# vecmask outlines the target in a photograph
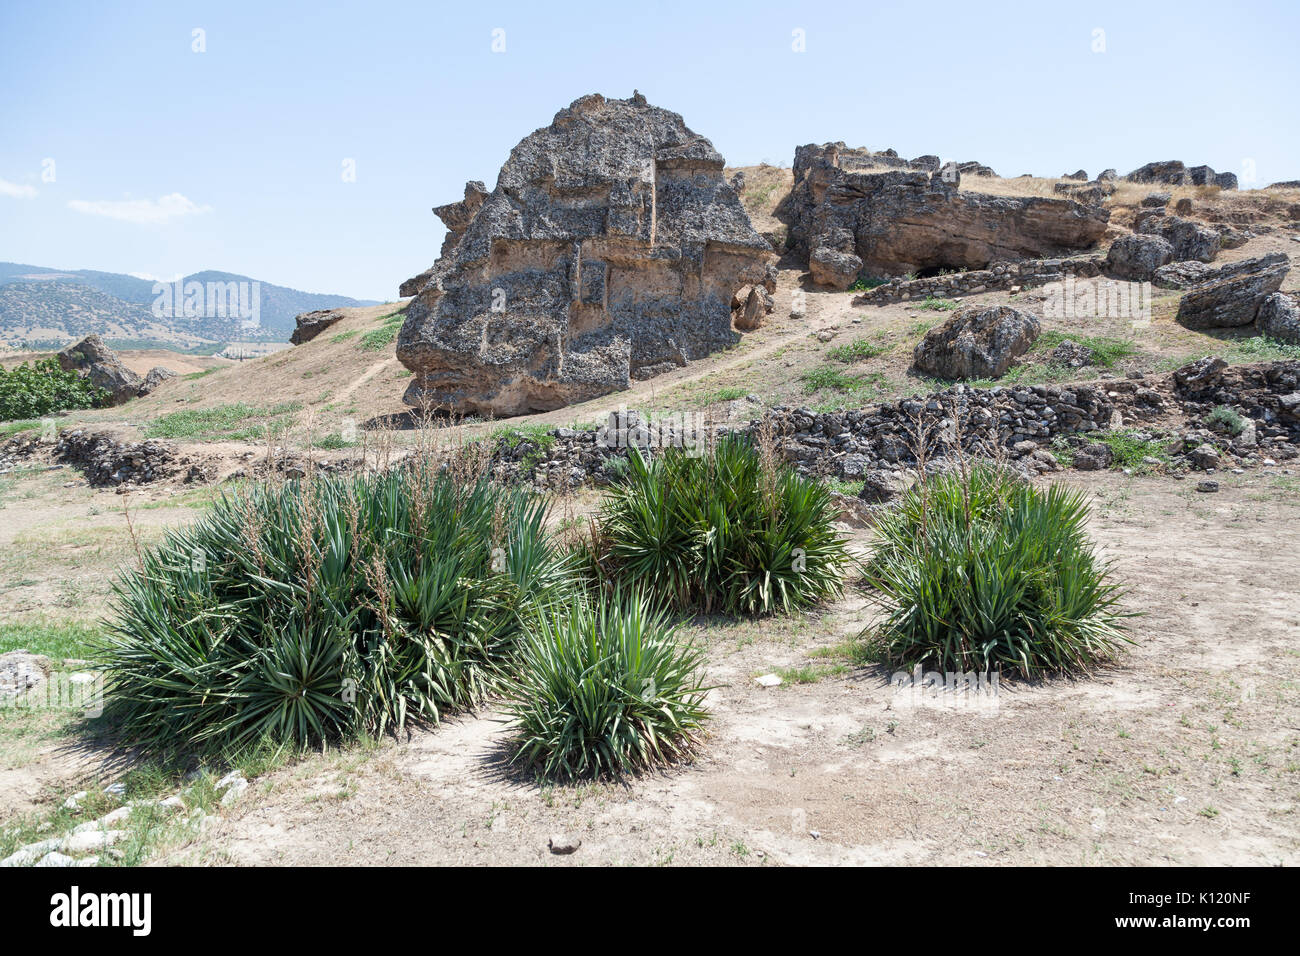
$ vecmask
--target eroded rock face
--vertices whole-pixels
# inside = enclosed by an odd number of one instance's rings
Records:
[[[1138,226],[1138,233],[1160,236],[1170,243],[1173,259],[1179,261],[1195,260],[1208,263],[1214,260],[1220,248],[1220,236],[1218,232],[1194,221],[1175,216],[1152,216],[1144,219]]]
[[[997,378],[1004,374],[1015,358],[1025,353],[1040,334],[1040,322],[1034,314],[1008,306],[968,306],[958,310],[944,323],[930,330],[914,350],[914,364],[918,370],[947,379]]]
[[[775,273],[770,245],[754,230],[732,186],[722,176],[724,161],[708,140],[687,128],[679,115],[648,104],[643,96],[611,101],[595,93],[578,100],[514,148],[490,194],[477,182],[467,186],[464,200],[436,209],[450,231],[440,261],[421,277],[398,340],[397,357],[416,374],[404,398],[409,404],[468,413],[509,415],[548,410],[609,393],[735,343],[731,299],[743,285],[760,285],[774,292]]]
[[[1238,327],[1253,323],[1264,300],[1278,291],[1289,267],[1289,259],[1285,253],[1275,253],[1268,255],[1244,260],[1207,272],[1203,280],[1189,289],[1180,303],[1176,319],[1186,327],[1194,329]]]
[[[318,336],[324,331],[344,318],[344,313],[337,309],[328,309],[308,312],[300,314],[295,318],[296,327],[290,338],[291,345],[299,345],[312,340]]]
[[[1294,294],[1276,292],[1263,299],[1257,314],[1257,326],[1259,333],[1287,344],[1300,344],[1300,299]]]
[[[794,248],[809,259],[814,282],[842,289],[855,256],[864,271],[879,277],[953,269],[986,269],[993,261],[1054,256],[1094,245],[1106,230],[1110,212],[1097,205],[1056,198],[991,196],[959,189],[968,166],[976,176],[992,172],[975,164],[931,166],[926,158],[886,162],[887,157],[834,144],[799,146],[793,163],[794,187],[775,212],[788,226]]]
[[[1159,235],[1132,235],[1120,236],[1110,247],[1107,257],[1107,267],[1114,274],[1122,279],[1142,281],[1150,280],[1157,269],[1173,260],[1173,249],[1169,241]]]
[[[144,382],[139,375],[127,368],[97,334],[92,334],[75,344],[69,346],[57,353],[58,364],[65,371],[78,371],[95,386],[104,390],[107,396],[103,403],[110,406],[119,405],[140,394]]]
[[[1234,190],[1238,188],[1238,180],[1235,174],[1226,172],[1217,174],[1211,167],[1205,165],[1188,168],[1181,160],[1151,162],[1128,174],[1125,179],[1132,182],[1145,183],[1159,183],[1173,185],[1215,185],[1227,190]]]

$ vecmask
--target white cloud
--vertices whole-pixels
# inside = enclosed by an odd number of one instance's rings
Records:
[[[157,200],[146,199],[113,201],[106,200],[98,201],[72,200],[67,204],[75,211],[129,222],[145,224],[163,224],[177,217],[212,212],[212,207],[195,203],[180,193],[173,193],[161,197]]]
[[[33,187],[29,185],[22,185],[10,182],[0,178],[0,196],[4,196],[14,198],[27,199],[34,198],[37,194],[37,190]]]

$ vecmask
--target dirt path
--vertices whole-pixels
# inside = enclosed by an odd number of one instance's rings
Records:
[[[1300,675],[1300,594],[1281,556],[1300,552],[1300,497],[1269,498],[1249,476],[1216,496],[1197,495],[1183,484],[1152,479],[1085,483],[1097,494],[1094,533],[1131,593],[1139,642],[1118,665],[1087,680],[1004,685],[993,709],[918,703],[891,690],[887,674],[871,669],[765,690],[750,678],[776,668],[818,663],[809,654],[857,634],[870,612],[856,593],[818,617],[697,627],[708,648],[715,718],[705,754],[693,766],[629,783],[550,788],[511,774],[500,765],[506,731],[493,712],[460,719],[367,756],[316,757],[255,783],[248,800],[203,840],[168,861],[220,860],[251,864],[627,863],[1292,864],[1300,862],[1300,702],[1293,690]],[[553,832],[576,833],[584,843],[573,857],[552,857],[546,843]]]

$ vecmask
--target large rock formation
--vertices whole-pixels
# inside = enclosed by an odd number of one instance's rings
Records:
[[[1173,257],[1171,242],[1158,235],[1123,235],[1114,241],[1107,254],[1107,267],[1114,275],[1127,280],[1147,281],[1153,277],[1157,269],[1169,263]]]
[[[1105,233],[1110,213],[1100,206],[1056,198],[995,196],[960,190],[962,166],[930,164],[931,157],[886,163],[881,155],[833,144],[799,146],[793,165],[794,186],[775,213],[787,224],[794,249],[808,258],[814,281],[842,289],[854,282],[854,266],[876,276],[936,273],[945,269],[986,269],[993,261],[1054,256],[1094,245]],[[984,166],[978,174],[992,174]]]
[[[1300,345],[1300,297],[1293,293],[1275,292],[1264,299],[1259,308],[1256,316],[1257,328],[1260,334],[1287,344]]]
[[[341,309],[327,309],[302,313],[295,317],[296,328],[290,337],[290,343],[294,345],[301,345],[314,339],[327,329],[343,319],[345,314]]]
[[[1124,179],[1138,183],[1159,183],[1171,185],[1216,185],[1227,190],[1234,190],[1238,188],[1238,180],[1235,174],[1229,172],[1217,173],[1211,167],[1204,165],[1189,168],[1180,160],[1151,162],[1128,174]]]
[[[1262,304],[1270,296],[1278,291],[1289,268],[1289,257],[1284,253],[1275,253],[1240,261],[1207,272],[1201,282],[1191,287],[1180,302],[1177,320],[1186,327],[1194,329],[1237,327],[1248,325],[1254,322]]]
[[[638,94],[627,100],[609,100],[595,94],[579,99],[515,147],[489,194],[480,183],[467,184],[464,200],[436,209],[450,230],[440,258],[431,270],[405,283],[401,291],[415,293],[398,340],[397,357],[416,374],[404,397],[410,405],[481,414],[512,415],[553,409],[628,387],[630,379],[650,377],[735,343],[732,299],[743,286],[776,287],[770,245],[754,230],[733,188],[722,177],[724,161],[708,140],[689,130],[679,115],[650,105]],[[740,307],[753,311],[748,293]],[[753,314],[736,316],[752,325]]]
[[[98,334],[91,334],[80,341],[61,350],[56,356],[60,366],[65,371],[77,371],[94,386],[105,391],[104,404],[111,406],[119,405],[138,395],[144,383],[140,376],[125,366]]]
[[[944,323],[928,331],[914,351],[914,364],[919,371],[947,379],[997,378],[1006,373],[1014,359],[1027,351],[1039,335],[1041,326],[1036,315],[1008,306],[967,306],[959,310]]]

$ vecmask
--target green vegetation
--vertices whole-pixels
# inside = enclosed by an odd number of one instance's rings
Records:
[[[1130,469],[1140,474],[1146,472],[1151,466],[1147,459],[1154,459],[1162,463],[1168,463],[1169,456],[1162,442],[1147,437],[1143,434],[1130,429],[1113,429],[1088,433],[1084,436],[1089,441],[1107,445],[1113,453],[1112,467],[1116,469]],[[1061,435],[1053,439],[1052,454],[1064,467],[1073,466],[1073,450]]]
[[[360,334],[360,330],[353,329],[330,336],[330,343],[337,344],[349,340]]]
[[[528,624],[568,591],[567,562],[545,536],[546,507],[522,493],[481,482],[468,487],[420,465],[380,475],[271,485],[225,495],[192,527],[171,531],[116,583],[109,633],[95,653],[107,672],[106,718],[127,743],[157,753],[184,747],[208,752],[245,748],[265,739],[296,746],[384,733],[472,706],[503,684]]]
[[[102,401],[106,394],[75,371],[64,371],[55,358],[47,358],[30,363],[24,362],[8,370],[0,366],[0,420],[29,419],[63,410],[90,408]]]
[[[921,482],[905,495],[900,508],[885,515],[877,526],[878,542],[866,569],[866,580],[874,589],[885,616],[879,626],[862,632],[869,654],[885,661],[949,672],[1005,670],[1022,674],[1083,671],[1113,656],[1126,637],[1118,587],[1109,582],[1110,568],[1096,557],[1084,531],[1089,511],[1084,494],[1057,485],[1044,490],[1019,482],[988,466],[976,466],[966,475],[953,473]]]
[[[833,360],[848,364],[878,356],[889,350],[889,346],[872,342],[866,338],[857,338],[853,342],[827,350],[827,357]]]
[[[358,347],[365,351],[383,351],[393,344],[399,332],[405,317],[404,311],[397,311],[382,317],[378,327],[364,333],[358,341]],[[345,336],[350,333],[341,333]]]
[[[205,409],[191,409],[164,414],[148,424],[144,433],[146,438],[223,438],[233,440],[259,439],[286,429],[290,423],[282,419],[301,410],[301,403],[289,402],[263,408],[241,402]]]
[[[932,296],[927,296],[922,302],[918,303],[918,307],[922,309],[934,311],[953,311],[960,307],[960,303],[956,301]]]
[[[21,648],[57,660],[68,658],[85,658],[102,634],[99,626],[73,621],[58,621],[51,618],[18,622],[0,623],[0,654]]]
[[[889,283],[890,279],[885,279],[863,276],[860,275],[851,286],[850,284],[848,291],[857,292],[867,291]]]
[[[709,454],[693,457],[683,449],[669,449],[649,463],[633,448],[626,476],[609,492],[600,512],[594,540],[585,551],[591,577],[607,590],[620,585],[642,587],[666,606],[679,610],[751,615],[796,610],[839,595],[848,558],[844,540],[831,527],[839,515],[827,488],[757,450],[741,437],[724,437]]]
[[[1101,336],[1090,336],[1068,335],[1058,331],[1053,330],[1043,332],[1033,344],[1030,353],[1040,353],[1053,350],[1064,341],[1068,340],[1093,351],[1093,365],[1111,370],[1122,359],[1137,354],[1138,350],[1136,343],[1130,340]],[[1070,370],[1077,374],[1078,370]]]
[[[703,654],[695,648],[679,641],[665,614],[652,610],[647,598],[618,592],[596,608],[580,600],[573,609],[555,608],[541,618],[535,633],[522,642],[517,675],[507,687],[508,711],[519,727],[513,762],[537,767],[546,777],[565,779],[583,776],[618,775],[687,756],[707,715],[704,703],[708,688],[702,686]]]
[[[1206,418],[1206,425],[1213,429],[1225,431],[1233,436],[1239,435],[1246,429],[1246,420],[1235,410],[1227,406],[1219,405]]]
[[[1254,336],[1234,343],[1226,350],[1224,356],[1227,360],[1235,362],[1252,362],[1266,360],[1300,359],[1300,344],[1289,344],[1264,336]]]
[[[851,396],[882,391],[887,381],[884,374],[878,372],[865,375],[851,375],[831,366],[821,366],[801,374],[801,380],[806,395],[825,390],[838,392]]]

